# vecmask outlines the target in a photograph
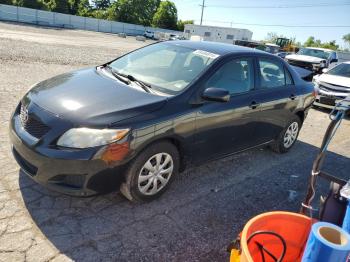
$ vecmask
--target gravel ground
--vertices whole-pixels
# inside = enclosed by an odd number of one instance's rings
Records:
[[[249,218],[259,213],[274,210],[298,210],[300,201],[303,198],[312,163],[328,123],[327,111],[311,110],[295,146],[288,154],[278,155],[265,148],[248,151],[222,160],[191,168],[177,177],[169,190],[159,200],[145,204],[132,204],[116,193],[89,198],[73,198],[52,192],[34,183],[21,172],[11,155],[8,134],[8,125],[10,114],[24,93],[32,84],[58,74],[79,68],[100,64],[126,52],[148,43],[138,42],[133,38],[121,39],[114,35],[91,32],[53,29],[3,23],[0,22],[0,224],[0,261],[197,261],[228,261],[228,255],[225,250],[227,245],[236,235]],[[324,169],[340,177],[348,178],[350,166],[350,120],[345,120],[331,144]],[[320,183],[319,189],[324,191],[328,184]]]

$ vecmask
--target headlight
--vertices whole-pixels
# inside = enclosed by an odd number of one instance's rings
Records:
[[[312,64],[313,70],[317,70],[316,71],[320,68],[320,64]]]
[[[326,66],[326,62],[325,61],[321,61],[320,64],[321,69],[322,68]]]
[[[105,145],[110,143],[115,142],[123,138],[128,133],[130,129],[102,129],[80,128],[72,128],[63,134],[58,140],[57,145],[65,147],[76,148],[85,148]]]

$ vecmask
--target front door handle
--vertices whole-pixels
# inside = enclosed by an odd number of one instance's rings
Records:
[[[252,102],[251,103],[249,106],[251,109],[255,109],[261,104],[254,101]]]
[[[289,98],[292,100],[295,100],[296,96],[293,94],[291,94]]]

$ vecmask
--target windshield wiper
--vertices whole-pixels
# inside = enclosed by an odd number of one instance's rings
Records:
[[[151,85],[144,83],[144,82],[137,79],[133,76],[132,75],[128,75],[121,73],[120,73],[112,68],[110,65],[106,65],[106,66],[110,71],[114,77],[115,77],[119,80],[128,85],[130,85],[130,81],[138,83],[139,86],[147,92],[150,93],[151,91],[150,89],[152,88]]]
[[[122,82],[128,85],[130,84],[130,82],[126,76],[115,71],[110,65],[106,65],[106,66],[110,71],[113,76]]]
[[[146,83],[135,78],[134,76],[130,75],[126,75],[124,76],[128,78],[127,79],[131,80],[130,81],[138,83],[140,87],[144,89],[146,92],[150,93],[151,91],[150,89],[152,88],[151,85],[147,84]]]

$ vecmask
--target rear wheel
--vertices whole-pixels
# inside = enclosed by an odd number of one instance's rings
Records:
[[[299,117],[295,116],[288,124],[286,127],[280,134],[276,140],[271,146],[272,150],[278,153],[285,153],[289,151],[296,141],[301,127],[301,122]]]
[[[179,167],[179,154],[177,148],[172,144],[168,142],[161,142],[152,145],[140,153],[130,165],[127,171],[125,181],[121,186],[121,193],[127,198],[132,201],[139,202],[152,200],[158,197],[166,190],[174,176],[177,174]]]

